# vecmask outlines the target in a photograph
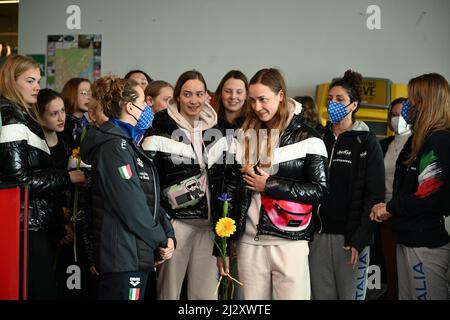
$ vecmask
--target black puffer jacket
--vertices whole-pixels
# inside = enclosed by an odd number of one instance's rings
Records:
[[[161,183],[161,189],[171,186],[191,177],[201,173],[201,169],[191,141],[180,128],[173,118],[169,115],[168,110],[164,110],[157,113],[152,123],[153,128],[149,133],[149,138],[144,139],[143,148],[148,156],[154,159],[157,168]],[[213,215],[222,211],[218,206],[219,202],[217,199],[220,195],[223,188],[224,160],[227,143],[226,138],[222,136],[222,132],[215,126],[211,123],[213,127],[201,132],[205,167],[208,179],[208,187],[210,194],[210,203],[211,211]],[[193,206],[181,209],[177,209],[173,210],[168,202],[163,200],[162,205],[171,217],[182,219],[207,219],[208,209],[207,197],[203,197],[202,201]],[[179,137],[179,139],[173,138],[172,135]]]
[[[54,169],[49,149],[46,143],[43,131],[37,122],[22,108],[15,106],[10,102],[2,98],[0,102],[1,121],[2,125],[0,133],[0,183],[10,184],[11,183],[20,183],[27,184],[29,188],[29,226],[30,230],[35,230],[48,229],[55,220],[53,200],[54,195],[69,187],[70,183],[70,179],[67,170]]]
[[[275,199],[297,202],[314,205],[319,204],[327,191],[327,156],[324,144],[315,130],[305,125],[301,111],[301,106],[296,104],[294,116],[286,129],[280,137],[279,145],[274,151],[275,164],[279,165],[277,172],[266,180],[266,187],[263,193]],[[235,219],[237,228],[233,239],[237,239],[244,234],[248,210],[250,205],[252,193],[246,186],[243,180],[239,165],[226,165],[225,178],[225,190],[232,199],[229,206],[230,216]],[[311,240],[313,233],[313,227],[311,223],[305,230],[290,232],[281,230],[273,224],[264,212],[265,207],[261,206],[257,235],[267,234],[294,240]]]

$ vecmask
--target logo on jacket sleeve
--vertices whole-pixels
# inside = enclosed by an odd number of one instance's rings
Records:
[[[122,139],[121,142],[121,147],[124,151],[127,147],[127,143],[126,140]]]
[[[130,277],[129,279],[129,283],[134,287],[138,286],[140,283],[140,277]]]
[[[130,288],[129,291],[129,300],[139,300],[140,288]]]
[[[130,288],[129,289],[129,300],[139,300],[140,292],[140,288],[136,288],[141,282],[141,281],[140,277],[130,277],[129,280],[129,284],[134,287]]]
[[[131,168],[129,164],[122,166],[118,168],[120,176],[124,179],[128,180],[132,177],[132,173]]]

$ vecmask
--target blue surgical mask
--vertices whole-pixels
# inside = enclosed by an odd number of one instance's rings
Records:
[[[411,103],[407,100],[406,100],[402,102],[402,105],[401,116],[405,119],[406,123],[411,125],[412,124],[415,122],[417,114],[417,110],[415,106],[411,105]]]
[[[329,117],[331,123],[339,123],[351,112],[346,109],[351,103],[347,105],[343,105],[343,104],[336,101],[329,100],[327,105],[327,109]]]
[[[140,130],[144,131],[148,129],[150,127],[154,117],[152,110],[148,105],[145,106],[143,110],[137,106],[133,104],[135,107],[142,111],[140,118],[138,119],[136,124],[135,127]]]

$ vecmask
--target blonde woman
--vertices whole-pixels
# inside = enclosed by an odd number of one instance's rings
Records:
[[[237,229],[234,239],[237,243],[237,254],[239,279],[245,285],[240,287],[242,299],[258,300],[263,299],[310,299],[310,276],[308,258],[309,250],[308,243],[313,235],[312,214],[312,207],[320,203],[327,190],[326,163],[327,153],[324,144],[315,131],[304,124],[301,105],[288,97],[284,80],[278,69],[262,69],[254,75],[249,84],[249,96],[251,109],[236,142],[236,148],[230,147],[231,152],[235,151],[236,158],[243,165],[228,165],[225,172],[227,193],[231,196],[230,212],[237,225]],[[221,257],[217,261],[219,272],[223,275],[229,274],[229,270],[224,270]]]
[[[0,183],[20,183],[27,184],[29,189],[29,244],[28,295],[29,299],[56,299],[56,293],[55,276],[53,270],[55,239],[52,239],[48,230],[52,226],[55,216],[53,201],[54,194],[68,188],[71,183],[83,184],[85,180],[84,172],[78,170],[70,171],[54,168],[49,148],[46,142],[44,133],[37,119],[36,104],[41,80],[39,65],[31,59],[20,55],[14,55],[7,58],[0,69],[0,108],[2,125],[0,135]]]

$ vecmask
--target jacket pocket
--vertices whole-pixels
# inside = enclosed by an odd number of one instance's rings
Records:
[[[154,264],[154,250],[143,241],[137,238],[136,239],[137,254],[138,260],[138,271],[142,271],[147,272],[153,270]]]

